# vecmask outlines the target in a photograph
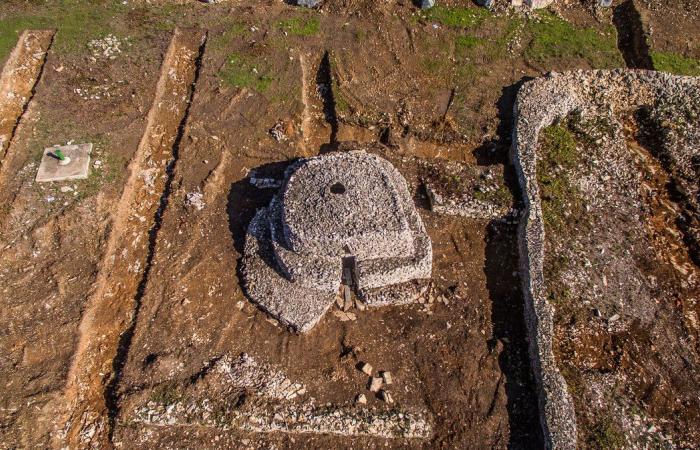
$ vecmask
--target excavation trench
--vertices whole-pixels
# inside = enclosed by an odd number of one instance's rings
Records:
[[[146,129],[129,167],[130,174],[118,204],[115,208],[111,230],[94,289],[80,325],[80,336],[73,358],[64,395],[66,416],[63,420],[63,428],[56,436],[63,445],[68,444],[72,448],[83,448],[89,446],[110,447],[113,422],[116,412],[116,387],[128,350],[156,248],[157,237],[171,190],[172,175],[179,156],[178,151],[186,123],[204,48],[206,33],[196,30],[176,30],[164,58],[153,104],[148,114]]]
[[[48,30],[27,30],[21,34],[15,47],[5,65],[0,76],[0,165],[2,165],[20,122],[27,110],[34,95],[36,85],[42,74],[48,51],[53,41],[54,31]]]
[[[649,47],[646,36],[641,15],[633,0],[628,0],[615,7],[613,11],[613,22],[617,30],[618,36],[618,47],[623,57],[628,68],[645,69],[653,69],[653,64],[649,52]]]
[[[300,54],[299,61],[301,69],[301,98],[304,108],[302,116],[302,153],[307,156],[314,155],[327,146],[332,146],[337,143],[338,122],[333,94],[333,86],[332,71],[329,53],[325,51],[320,58],[311,58],[305,54]]]

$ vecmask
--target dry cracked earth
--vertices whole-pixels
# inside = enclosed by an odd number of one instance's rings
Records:
[[[604,10],[587,3],[561,3],[539,13],[498,8],[494,13],[465,2],[450,2],[422,13],[409,2],[329,1],[312,11],[278,1],[202,3],[194,1],[5,1],[0,9],[0,350],[0,448],[542,448],[543,439],[530,363],[519,280],[516,219],[485,214],[462,217],[431,211],[426,184],[447,195],[467,194],[505,210],[521,206],[509,158],[513,95],[523,82],[552,70],[627,67],[656,69],[662,55],[684,55],[674,70],[691,72],[699,56],[697,6],[672,1],[665,16],[654,3],[623,3]],[[240,288],[239,269],[246,228],[256,209],[267,205],[273,192],[250,185],[250,174],[279,177],[291,160],[343,149],[347,141],[364,144],[393,163],[406,178],[433,244],[433,279],[429,290],[417,304],[368,310],[332,311],[308,334],[292,334],[251,303]],[[44,147],[87,142],[94,143],[88,179],[51,183],[34,182]],[[592,422],[581,445],[593,448],[625,447],[623,423],[602,431]],[[372,376],[389,371],[393,382],[384,386],[393,401],[369,391],[363,363],[372,365]],[[699,427],[697,412],[683,417],[687,428]],[[684,263],[697,273],[697,262],[685,256]],[[668,421],[668,407],[658,417]]]

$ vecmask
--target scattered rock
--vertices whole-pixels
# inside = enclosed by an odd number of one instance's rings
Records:
[[[354,321],[356,320],[356,316],[354,313],[337,310],[332,313],[342,322],[349,321]]]
[[[360,363],[359,369],[364,373],[369,376],[372,376],[373,367],[369,364],[364,362],[362,363]]]
[[[285,133],[285,128],[283,123],[281,122],[277,122],[269,131],[270,135],[278,142],[282,142],[287,140],[287,137]]]
[[[361,393],[356,396],[355,403],[364,405],[365,404],[367,403],[367,399],[365,395]]]
[[[116,59],[117,55],[122,53],[121,49],[122,41],[112,34],[110,34],[101,39],[96,39],[92,40],[88,43],[88,47],[92,53],[92,57],[96,60],[102,58],[112,60]]]
[[[300,6],[308,8],[316,8],[321,2],[321,0],[297,0],[297,5]]]
[[[348,286],[344,286],[343,293],[344,302],[343,309],[345,311],[349,310],[353,306],[353,302],[350,289]]]
[[[206,205],[203,199],[203,195],[200,191],[195,191],[186,194],[185,203],[188,206],[193,207],[200,212]]]
[[[388,404],[392,404],[393,403],[393,399],[388,391],[384,390],[381,390],[379,393],[380,398],[386,403]]]
[[[383,381],[385,384],[390,385],[393,383],[391,372],[387,371],[382,371],[381,374]]]
[[[379,392],[383,384],[383,379],[380,377],[373,377],[370,379],[369,386],[369,390],[372,392]]]

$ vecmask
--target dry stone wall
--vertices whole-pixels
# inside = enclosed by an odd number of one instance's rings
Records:
[[[557,366],[552,349],[554,308],[547,300],[543,267],[545,234],[540,197],[536,175],[538,137],[541,129],[559,121],[575,110],[594,115],[596,111],[606,111],[613,114],[634,110],[644,107],[659,108],[700,98],[700,78],[675,76],[653,71],[619,69],[611,71],[576,71],[565,73],[552,73],[523,85],[518,94],[514,108],[515,122],[511,152],[511,156],[524,197],[524,210],[519,227],[520,272],[525,304],[525,321],[528,329],[531,363],[537,384],[541,422],[546,448],[575,449],[577,442],[576,414],[565,381]],[[676,161],[689,161],[698,158],[698,147],[684,148],[670,149]]]

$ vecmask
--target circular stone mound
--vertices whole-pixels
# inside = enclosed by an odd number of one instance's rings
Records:
[[[405,184],[396,185],[400,176],[388,162],[374,155],[359,151],[354,151],[307,159],[290,173],[282,199],[282,217],[284,224],[284,238],[290,249],[298,253],[333,256],[351,254],[363,258],[372,258],[392,256],[403,256],[412,249],[412,236],[403,206],[402,196],[409,196]]]
[[[403,177],[387,160],[361,150],[327,154],[297,161],[287,169],[279,191],[273,197],[268,207],[259,210],[248,228],[242,269],[246,293],[253,302],[282,323],[298,331],[308,331],[315,325],[335,301],[342,279],[351,284],[358,300],[371,307],[410,303],[416,300],[432,270],[432,246]]]

